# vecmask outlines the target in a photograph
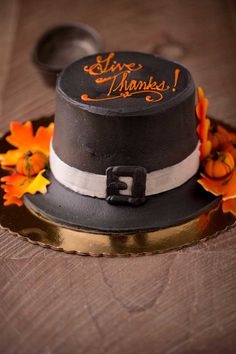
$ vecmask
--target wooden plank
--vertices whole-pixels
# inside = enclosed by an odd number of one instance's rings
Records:
[[[0,353],[46,353],[130,353],[166,353],[170,354],[205,353],[234,353],[236,345],[236,313],[235,309],[236,287],[236,237],[234,228],[207,242],[186,249],[157,256],[115,259],[100,259],[68,255],[34,246],[11,235],[0,229]],[[67,0],[50,1],[2,0],[0,5],[1,31],[0,35],[1,61],[0,103],[1,107],[0,128],[4,128],[11,119],[23,120],[54,112],[54,91],[45,87],[30,59],[30,52],[36,39],[48,26],[65,21],[79,21],[86,22],[97,28],[105,40],[107,50],[120,49],[154,52],[182,62],[190,69],[197,84],[204,88],[210,100],[210,114],[223,119],[229,123],[236,124],[236,112],[234,86],[235,78],[235,6],[233,1],[208,0],[199,2],[192,0],[178,2],[162,0],[154,1],[134,1],[104,2]]]

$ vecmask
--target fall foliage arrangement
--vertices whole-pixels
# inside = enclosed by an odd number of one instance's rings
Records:
[[[7,206],[14,204],[21,206],[23,203],[22,199],[25,193],[34,194],[38,192],[45,194],[47,191],[47,186],[51,183],[43,176],[48,166],[48,162],[50,147],[50,142],[53,132],[54,124],[52,123],[47,127],[39,127],[34,135],[32,123],[29,121],[23,124],[16,122],[12,122],[10,125],[10,134],[6,138],[7,142],[14,146],[16,148],[7,151],[6,153],[0,155],[0,160],[1,168],[8,171],[8,175],[1,178],[1,187],[4,191],[4,205]]]
[[[200,149],[201,177],[198,181],[205,190],[217,196],[222,196],[222,208],[224,212],[230,212],[236,215],[236,134],[230,132],[221,125],[210,120],[207,116],[208,100],[204,97],[204,93],[202,89],[198,87],[198,102],[196,106],[196,113],[199,120],[199,124],[197,130],[201,142]]]

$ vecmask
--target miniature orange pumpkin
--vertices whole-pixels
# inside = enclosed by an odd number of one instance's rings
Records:
[[[206,175],[211,178],[222,178],[226,176],[232,172],[235,166],[235,162],[233,156],[228,152],[219,152],[221,153],[217,153],[213,156],[209,157],[206,161],[204,168]]]
[[[33,153],[29,151],[24,154],[18,161],[16,167],[17,173],[30,177],[36,175],[42,170],[45,168],[48,162],[48,157],[47,159],[46,155],[39,151],[37,151]]]

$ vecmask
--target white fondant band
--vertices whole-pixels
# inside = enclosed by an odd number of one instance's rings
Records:
[[[77,169],[68,165],[59,158],[55,152],[51,143],[50,160],[50,168],[55,178],[62,184],[73,191],[88,196],[100,198],[106,198],[106,175],[94,174]],[[186,182],[197,173],[199,166],[199,143],[194,151],[189,156],[179,163],[175,165],[159,170],[154,171],[147,174],[146,185],[146,196],[158,194],[178,187]],[[125,182],[129,187],[125,190],[120,190],[120,194],[127,195],[131,195],[132,177],[120,177],[120,180]]]

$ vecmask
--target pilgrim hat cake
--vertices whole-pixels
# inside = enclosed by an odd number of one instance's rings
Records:
[[[72,229],[112,235],[118,235],[161,230],[184,224],[216,209],[223,195],[225,202],[223,211],[233,211],[236,215],[236,172],[234,158],[236,159],[236,142],[236,134],[228,132],[220,125],[215,125],[206,117],[207,103],[202,90],[198,90],[199,102],[195,108],[195,89],[193,80],[188,70],[179,64],[152,55],[135,52],[116,52],[88,56],[69,65],[58,77],[56,89],[56,102],[55,125],[49,153],[49,142],[52,134],[52,126],[38,129],[34,138],[31,123],[14,123],[11,128],[11,135],[6,139],[19,149],[0,155],[1,166],[15,163],[18,174],[3,178],[5,195],[5,205],[23,203],[19,198],[23,196],[24,204],[35,214],[56,224]],[[49,168],[46,172],[41,170],[45,167],[44,154],[49,154]],[[16,160],[28,146],[31,151],[26,152],[23,158]],[[200,177],[200,161],[201,168],[205,174]],[[36,175],[40,171],[37,177],[32,177],[32,169]],[[33,158],[36,162],[32,168],[31,164]],[[19,139],[23,130],[25,135]],[[24,145],[24,136],[28,143]],[[37,187],[41,182],[43,187]]]
[[[56,103],[55,128],[50,151],[50,171],[47,178],[51,181],[47,194],[25,195],[24,202],[28,208],[55,222],[74,228],[113,233],[154,230],[180,224],[205,212],[216,205],[218,198],[203,190],[197,182],[197,174],[199,167],[199,142],[196,129],[197,123],[195,112],[195,90],[193,80],[187,69],[180,65],[148,54],[129,52],[117,52],[90,56],[75,62],[66,68],[58,79],[56,90]]]

